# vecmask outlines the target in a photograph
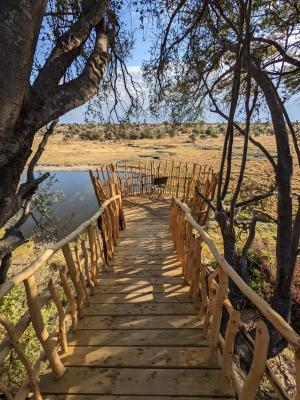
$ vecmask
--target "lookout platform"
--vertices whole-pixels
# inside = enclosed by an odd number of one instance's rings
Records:
[[[255,400],[261,389],[268,388],[268,398],[284,400],[300,400],[300,336],[257,293],[253,291],[221,254],[206,229],[210,214],[208,203],[213,201],[218,176],[209,168],[195,164],[167,162],[109,165],[90,173],[99,207],[97,212],[66,237],[48,247],[22,271],[0,285],[0,300],[4,299],[16,290],[20,290],[24,312],[18,321],[13,322],[4,313],[0,313],[0,325],[5,331],[0,344],[0,396],[10,400],[26,400],[31,395],[37,400],[117,400],[226,399]],[[295,372],[295,384],[286,386],[284,376],[278,377],[268,358],[270,336],[266,321],[286,340],[293,352]],[[242,310],[236,308],[230,301],[230,280],[237,287],[260,316],[250,324],[243,322]],[[246,374],[237,362],[235,340],[238,333],[252,354],[251,367]],[[26,371],[19,387],[15,388],[5,368],[13,352]],[[29,359],[22,346],[22,339],[31,326],[35,334],[34,339],[41,349],[38,358]],[[203,251],[204,246],[215,262],[214,269],[208,263]],[[41,283],[39,272],[45,266],[50,274]],[[51,324],[42,312],[51,304]],[[225,314],[228,319],[225,330],[221,320]]]
[[[176,254],[173,239],[169,229],[169,204],[166,200],[152,201],[146,196],[128,198],[124,203],[124,210],[128,228],[120,233],[117,246],[109,268],[100,272],[94,296],[90,297],[90,305],[85,308],[83,318],[79,319],[77,332],[68,335],[68,353],[61,358],[66,370],[64,376],[57,381],[50,370],[42,375],[39,386],[44,399],[59,400],[66,399],[71,400],[94,399],[98,400],[129,399],[203,399],[234,399],[233,390],[228,387],[228,394],[224,397],[219,388],[220,376],[220,362],[210,362],[208,344],[202,333],[197,305],[189,294],[189,287],[182,276],[182,268]]]

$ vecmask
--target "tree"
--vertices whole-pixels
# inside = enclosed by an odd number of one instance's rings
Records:
[[[216,203],[209,203],[220,226],[223,238],[225,259],[246,279],[247,254],[255,236],[255,228],[261,212],[255,211],[248,227],[248,237],[240,254],[236,246],[236,233],[239,210],[275,193],[272,187],[265,193],[259,193],[245,201],[239,201],[247,160],[249,142],[258,147],[269,162],[275,176],[277,203],[277,228],[276,251],[277,274],[272,303],[272,307],[286,319],[290,319],[291,299],[291,285],[299,245],[300,225],[300,198],[292,192],[293,150],[298,171],[300,166],[299,147],[294,127],[285,108],[288,93],[294,94],[299,92],[300,52],[299,42],[295,40],[300,28],[298,2],[293,0],[285,2],[240,0],[225,2],[215,0],[189,1],[183,0],[168,2],[162,0],[152,8],[150,2],[142,0],[142,12],[149,13],[155,19],[156,39],[151,60],[145,67],[145,74],[152,83],[152,109],[156,109],[157,104],[169,105],[170,114],[174,120],[198,119],[204,107],[208,106],[228,122],[221,161]],[[269,113],[273,124],[277,153],[276,158],[257,140],[250,135],[250,128],[255,116],[263,106]],[[244,136],[244,145],[238,179],[234,182],[232,174],[232,163],[235,135],[235,131]],[[240,300],[239,293],[231,286],[231,300],[236,305]],[[273,341],[272,352],[276,353],[281,347]],[[243,127],[237,122],[243,117],[245,121]]]
[[[4,280],[11,261],[11,252],[25,241],[19,229],[30,213],[30,201],[39,184],[47,178],[48,174],[35,178],[33,170],[46,145],[48,138],[52,133],[58,118],[67,112],[84,104],[98,94],[97,101],[105,99],[107,108],[116,113],[119,103],[124,109],[124,102],[117,87],[119,73],[123,79],[123,90],[129,97],[129,112],[137,105],[136,92],[128,87],[133,84],[133,89],[138,90],[127,70],[124,62],[132,45],[132,38],[122,27],[119,15],[125,2],[116,0],[47,0],[13,0],[0,2],[0,32],[2,39],[0,46],[0,68],[1,72],[0,105],[0,228],[21,210],[21,216],[16,224],[7,230],[0,243],[0,281]],[[50,123],[36,154],[32,157],[27,173],[27,179],[25,183],[20,184],[20,177],[30,157],[33,140],[38,130]],[[111,103],[107,102],[108,92]]]

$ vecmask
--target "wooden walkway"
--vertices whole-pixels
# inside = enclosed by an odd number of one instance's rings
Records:
[[[55,380],[51,372],[47,371],[41,378],[40,387],[44,398],[53,400],[58,399],[81,400],[85,399],[108,400],[172,399],[218,399],[233,398],[230,387],[228,397],[221,396],[219,391],[220,365],[212,365],[208,360],[208,349],[206,340],[202,338],[197,309],[188,294],[189,290],[181,276],[181,269],[177,260],[171,235],[168,230],[169,216],[168,203],[163,201],[154,202],[142,197],[133,197],[125,202],[125,213],[128,227],[121,234],[110,272],[101,272],[95,295],[90,298],[91,304],[85,311],[85,316],[79,321],[77,333],[69,336],[69,354],[62,359],[67,371],[60,380]]]

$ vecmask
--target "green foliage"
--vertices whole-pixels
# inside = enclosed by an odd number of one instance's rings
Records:
[[[270,302],[273,290],[273,286],[268,277],[266,271],[263,267],[262,259],[258,253],[251,248],[248,254],[247,262],[248,284],[256,293],[267,301]]]
[[[59,230],[62,223],[61,218],[56,218],[54,215],[54,206],[60,201],[64,198],[64,194],[62,190],[53,191],[52,188],[57,181],[55,174],[53,174],[45,181],[43,185],[39,187],[32,200],[32,207],[33,217],[36,224],[33,233],[34,241],[45,242],[53,241],[57,236]]]

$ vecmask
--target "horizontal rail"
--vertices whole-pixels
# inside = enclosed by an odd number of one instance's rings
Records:
[[[32,275],[51,257],[68,243],[72,241],[90,225],[96,221],[103,213],[108,205],[114,201],[121,198],[121,195],[116,195],[111,198],[105,201],[101,206],[97,212],[88,220],[82,223],[77,229],[45,251],[43,254],[38,257],[26,268],[24,270],[13,277],[5,281],[0,287],[0,299],[4,296],[13,288],[28,278]]]
[[[281,334],[288,342],[296,347],[300,347],[300,337],[286,321],[275,311],[270,307],[268,303],[252,290],[218,251],[213,240],[209,235],[194,219],[190,213],[190,208],[179,200],[174,198],[175,203],[186,213],[186,218],[189,223],[200,235],[203,240],[208,246],[215,259],[224,271],[232,280],[246,297],[250,300]]]

